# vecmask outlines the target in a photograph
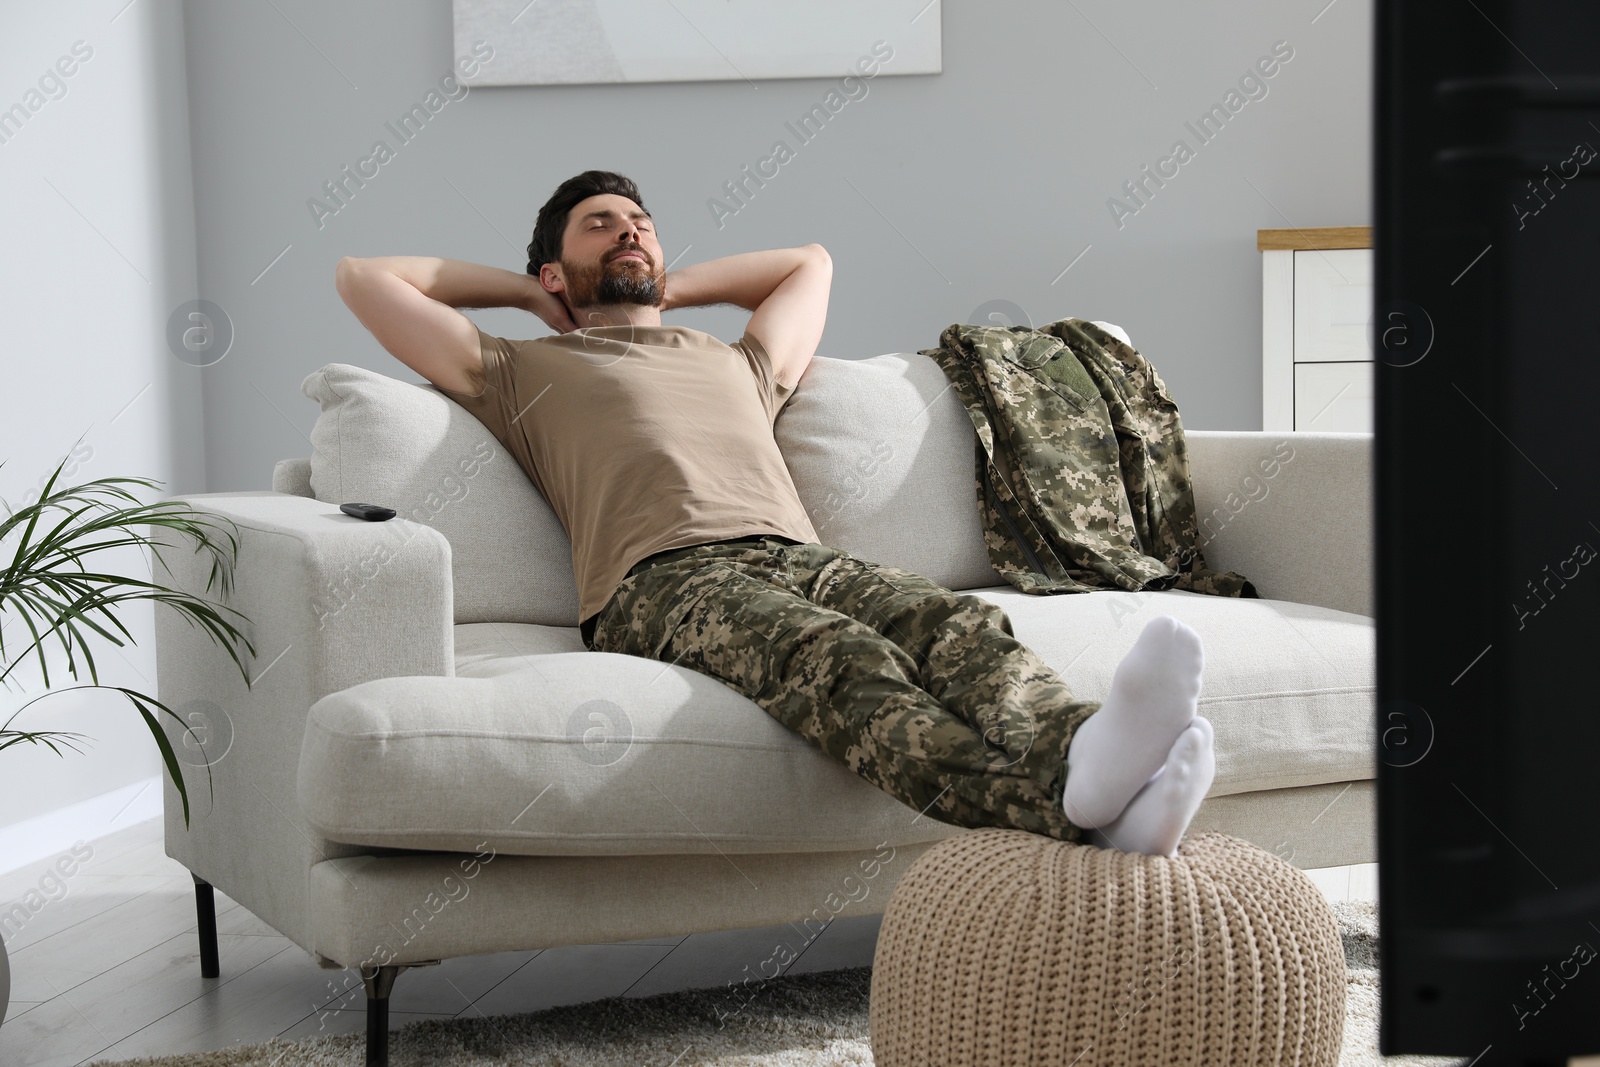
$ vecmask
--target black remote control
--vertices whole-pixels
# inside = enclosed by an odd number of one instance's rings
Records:
[[[341,511],[354,517],[369,521],[384,521],[392,518],[397,514],[394,509],[372,504],[358,503],[345,503],[340,505]]]

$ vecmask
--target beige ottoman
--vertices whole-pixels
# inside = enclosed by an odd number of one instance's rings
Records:
[[[871,1043],[876,1067],[1007,1067],[1026,1064],[1083,1067],[1299,1065],[1337,1067],[1345,1007],[1346,968],[1336,922],[1324,898],[1303,872],[1254,845],[1214,831],[1186,838],[1174,859],[1068,844],[1019,830],[979,829],[941,841],[925,852],[900,879],[887,905],[875,953],[870,1006]]]

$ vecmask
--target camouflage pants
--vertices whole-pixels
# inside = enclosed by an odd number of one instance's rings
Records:
[[[743,694],[817,748],[907,805],[941,822],[967,827],[1012,827],[1076,843],[1086,836],[1060,810],[1067,745],[1074,731],[1100,704],[1077,700],[1056,672],[1015,638],[1010,620],[996,604],[950,591],[911,571],[860,560],[841,550],[774,537],[756,537],[671,550],[637,563],[595,619],[589,650],[635,655],[681,665],[715,677]]]

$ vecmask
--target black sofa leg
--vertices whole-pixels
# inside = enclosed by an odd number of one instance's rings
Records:
[[[366,1019],[367,1023],[366,1062],[367,1067],[388,1067],[388,1033],[389,997],[395,978],[404,967],[393,965],[360,968],[360,972],[367,995]]]
[[[192,875],[195,885],[198,935],[202,978],[218,978],[220,971],[213,887],[197,875]]]

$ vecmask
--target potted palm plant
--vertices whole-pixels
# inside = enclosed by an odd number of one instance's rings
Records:
[[[145,478],[109,477],[56,489],[66,459],[47,478],[36,501],[14,509],[7,503],[0,524],[0,670],[0,687],[20,689],[19,667],[35,663],[46,691],[25,701],[0,727],[0,751],[22,743],[42,744],[61,755],[58,744],[73,748],[84,735],[59,731],[23,731],[9,728],[16,717],[34,704],[68,690],[98,688],[120,693],[138,712],[150,730],[183,804],[185,824],[189,824],[189,799],[177,757],[158,716],[166,714],[190,730],[182,718],[154,696],[121,686],[101,684],[94,648],[99,638],[121,647],[135,641],[118,614],[126,604],[145,600],[169,606],[223,647],[249,683],[246,661],[256,650],[242,628],[249,621],[229,607],[158,583],[153,565],[150,577],[102,569],[106,552],[131,548],[145,549],[159,562],[175,543],[211,557],[206,591],[227,597],[237,552],[237,530],[226,520],[177,501],[142,503],[135,493],[161,484]],[[54,689],[48,653],[58,649],[65,655],[65,672],[77,684]],[[0,941],[0,1022],[9,1000],[9,975],[4,946]]]

